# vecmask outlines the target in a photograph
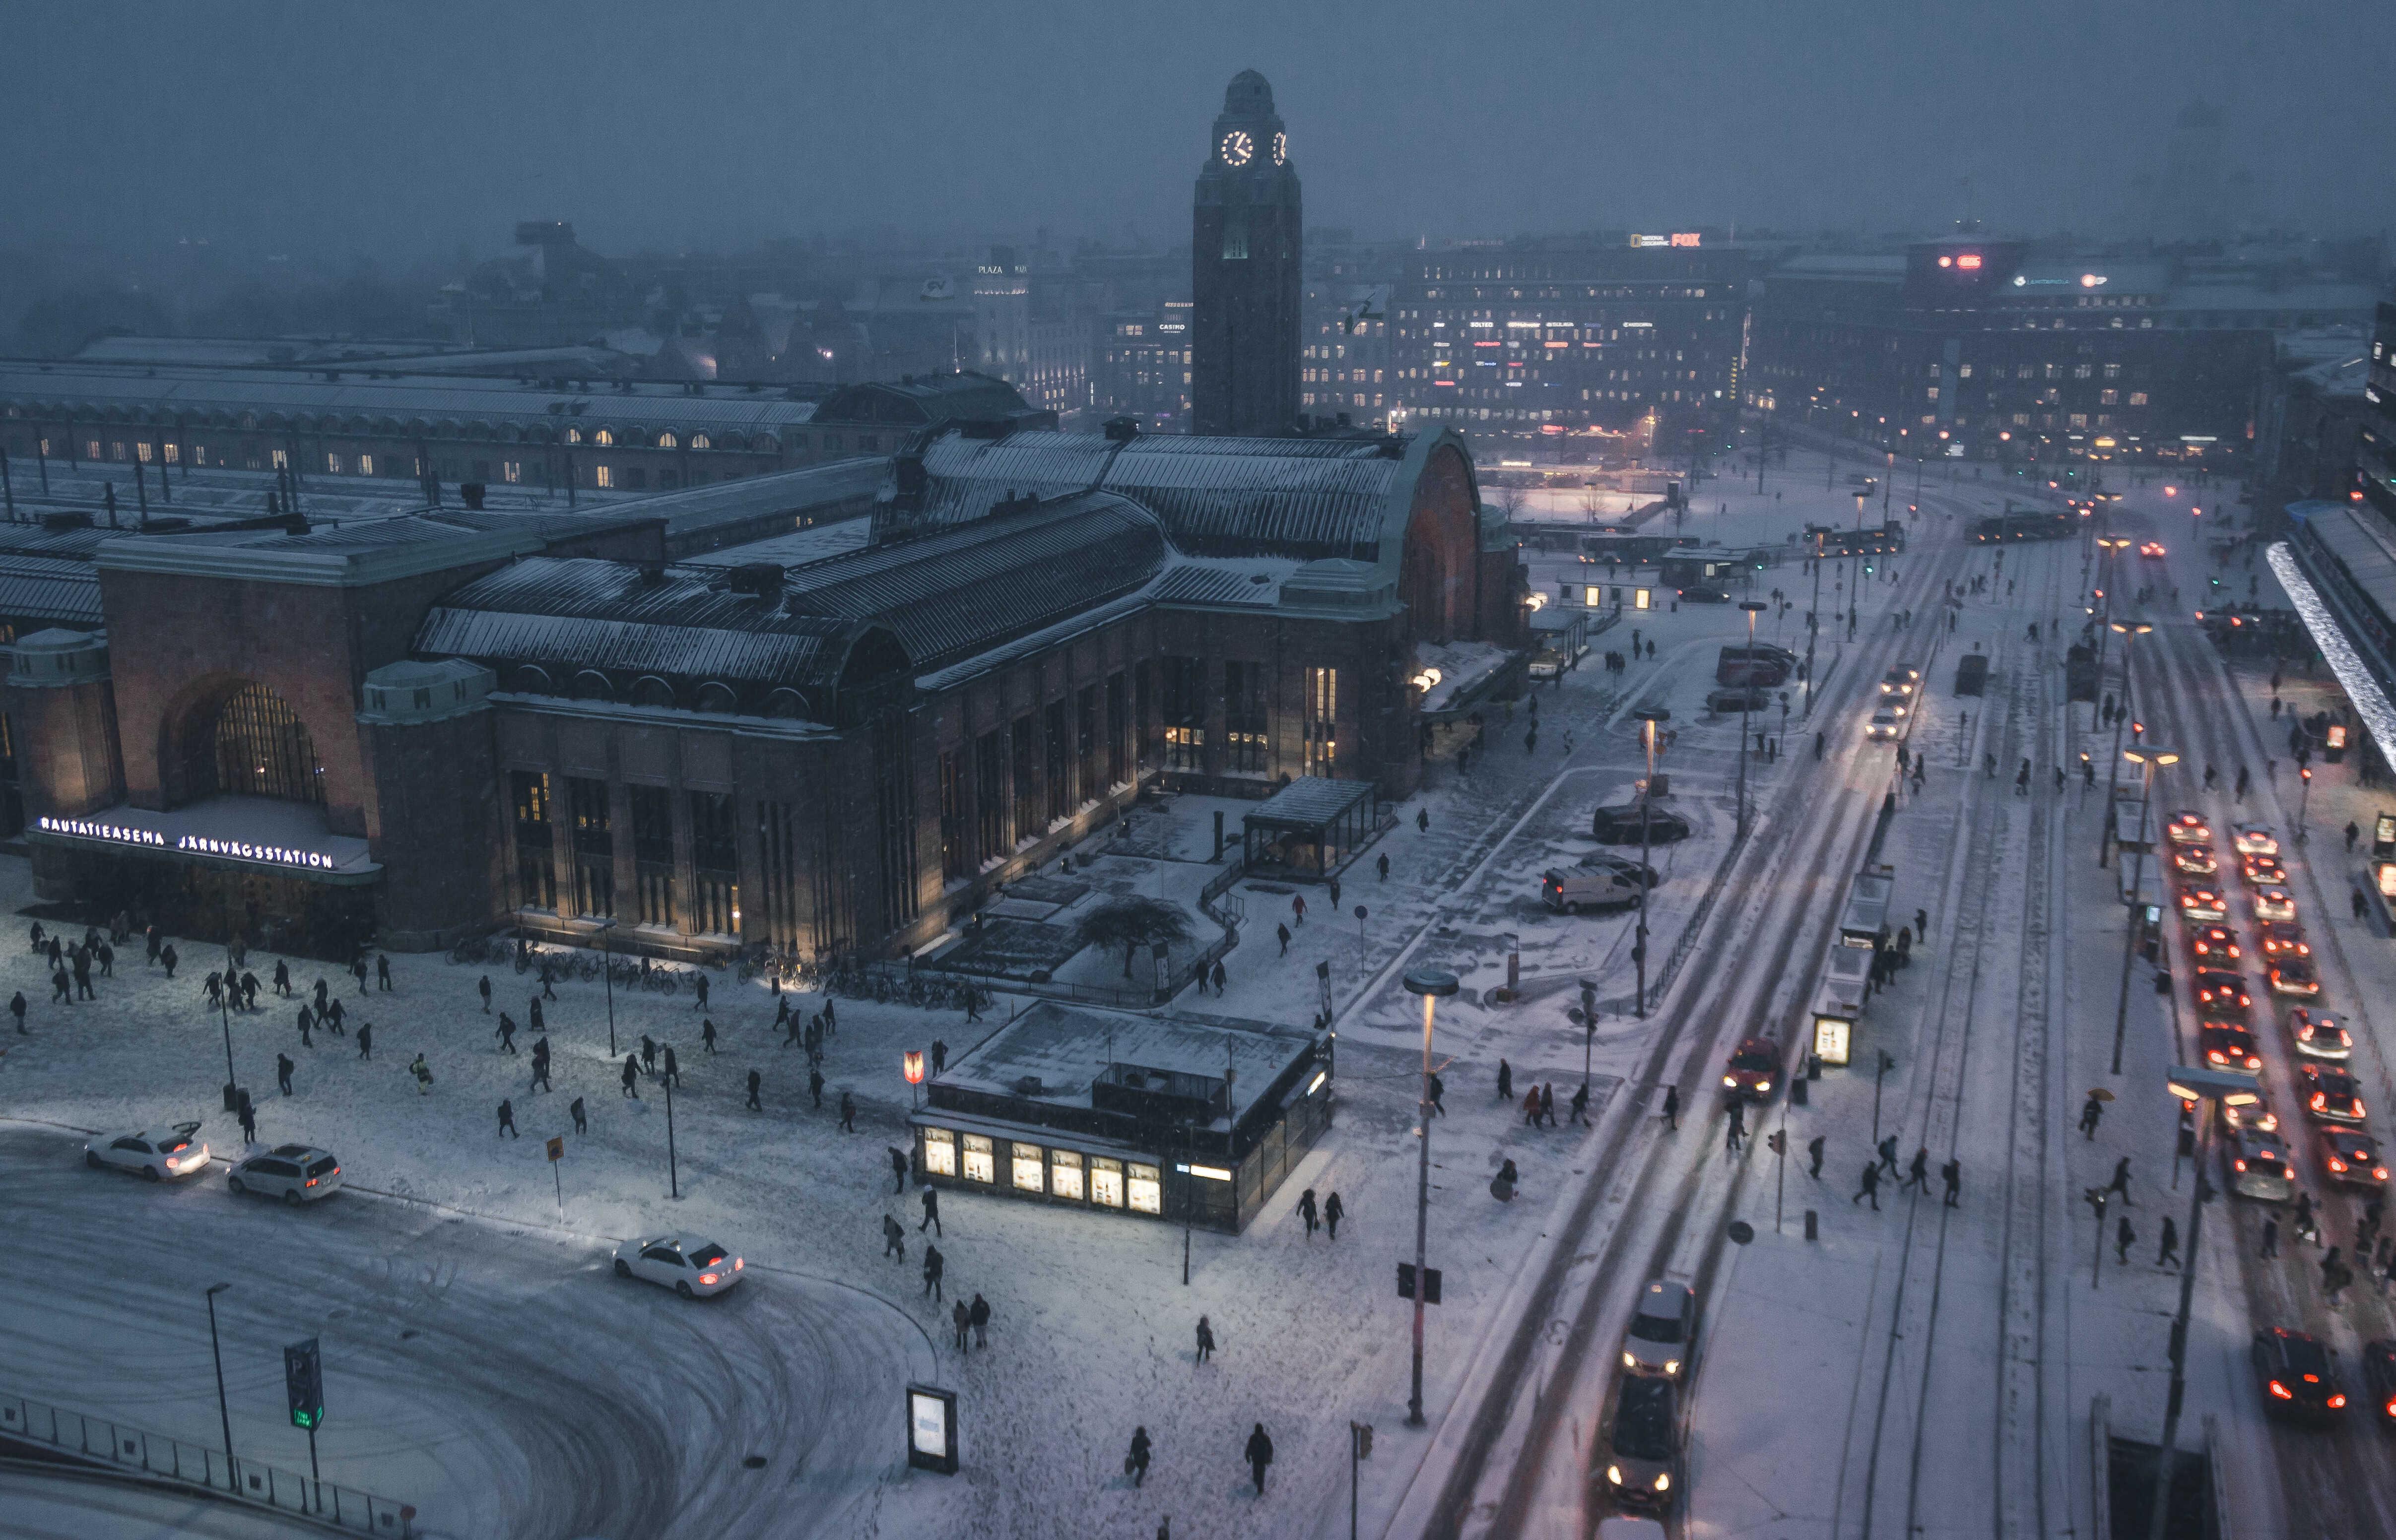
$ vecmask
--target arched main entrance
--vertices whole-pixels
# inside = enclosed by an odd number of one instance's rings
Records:
[[[307,729],[286,701],[262,684],[250,682],[229,696],[195,739],[191,790],[194,795],[227,794],[258,796],[325,804],[324,770]]]

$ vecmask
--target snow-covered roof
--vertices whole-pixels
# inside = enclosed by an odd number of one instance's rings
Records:
[[[15,621],[44,620],[70,627],[98,627],[103,622],[97,572],[84,562],[48,557],[12,555],[0,557],[0,614]]]
[[[1016,1098],[1018,1082],[1033,1076],[1041,1082],[1040,1104],[1090,1108],[1092,1084],[1113,1064],[1221,1081],[1227,1069],[1234,1070],[1230,1094],[1232,1124],[1252,1109],[1288,1067],[1313,1048],[1313,1038],[1301,1030],[1259,1023],[1249,1027],[1229,1027],[1176,1016],[1130,1016],[1044,1000],[949,1062],[948,1069],[930,1082],[934,1088],[978,1093],[994,1097]]]

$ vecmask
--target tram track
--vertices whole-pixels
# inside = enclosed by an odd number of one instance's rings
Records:
[[[1631,1078],[1632,1107],[1600,1154],[1545,1274],[1534,1291],[1423,1530],[1433,1540],[1464,1535],[1514,1536],[1525,1532],[1571,1407],[1580,1402],[1579,1373],[1629,1301],[1605,1282],[1645,1269],[1678,1247],[1708,1163],[1644,1159],[1631,1171],[1629,1158],[1654,1152],[1654,1120],[1641,1115],[1662,1084],[1661,1070],[1684,1047],[1676,1083],[1692,1113],[1714,1101],[1701,1093],[1732,1035],[1759,1031],[1787,1042],[1790,1000],[1811,982],[1812,953],[1799,949],[1809,936],[1817,949],[1836,914],[1834,899],[1872,839],[1878,801],[1852,766],[1833,803],[1803,777],[1782,781],[1761,817],[1809,797],[1817,808],[1795,838],[1750,843],[1728,871],[1682,976],[1682,992],[1657,1002],[1666,1022]],[[1848,712],[1917,634],[1875,627],[1859,634],[1823,708],[1825,722]],[[1897,605],[1929,617],[1943,578],[1959,567],[1963,547],[1943,539],[1932,551],[1910,555]],[[1537,1344],[1560,1318],[1566,1325],[1552,1372],[1526,1409],[1521,1405],[1524,1374]],[[1758,962],[1756,930],[1788,909],[1792,882],[1804,922],[1780,926]],[[1644,1220],[1661,1202],[1661,1228],[1618,1219],[1608,1226],[1595,1252],[1582,1250],[1600,1213]],[[1593,1438],[1569,1462],[1577,1486],[1587,1492]],[[1490,1464],[1502,1445],[1513,1452],[1502,1476]],[[1567,1318],[1556,1314],[1569,1285],[1579,1289]],[[1502,1437],[1517,1414],[1527,1419],[1519,1440]],[[1594,1527],[1594,1504],[1579,1503],[1585,1531]],[[1699,1266],[1710,1272],[1718,1255],[1718,1236]]]

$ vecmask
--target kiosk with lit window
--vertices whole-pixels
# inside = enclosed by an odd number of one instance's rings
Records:
[[[1285,1026],[1123,1015],[1044,1001],[958,1056],[925,1085],[925,1106],[912,1117],[917,1179],[929,1185],[1123,1215],[1179,1221],[1235,1233],[1258,1211],[1331,1121],[1332,1059],[1329,1039]]]

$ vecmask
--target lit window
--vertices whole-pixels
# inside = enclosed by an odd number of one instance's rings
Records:
[[[1120,1162],[1107,1157],[1092,1157],[1090,1163],[1090,1200],[1093,1203],[1121,1209],[1125,1202],[1123,1169]]]
[[[1126,1189],[1129,1208],[1136,1212],[1151,1215],[1161,1215],[1163,1195],[1158,1167],[1138,1163],[1126,1163]]]
[[[659,446],[664,448],[674,448],[679,446],[679,441],[676,434],[669,431],[659,434],[657,442]]]
[[[180,463],[180,445],[170,442],[163,445],[163,458],[165,462],[168,464]]]
[[[615,485],[613,468],[603,464],[595,468],[595,485],[602,488],[609,488]]]
[[[697,433],[692,436],[690,445],[693,449],[701,450],[712,448],[712,442],[710,436],[704,433]]]
[[[374,458],[371,455],[361,454],[357,460],[357,473],[363,476],[370,476],[375,474]]]
[[[967,1134],[963,1136],[962,1173],[966,1179],[985,1183],[994,1183],[994,1168],[992,1140],[984,1135]]]
[[[1078,1201],[1084,1199],[1083,1156],[1076,1151],[1051,1150],[1050,1190],[1054,1196]]]
[[[605,446],[613,445],[615,440],[611,431],[603,429],[594,431],[593,442],[597,445]]]
[[[566,442],[570,445],[579,445],[583,441],[579,429],[569,428],[566,431]]]
[[[2111,405],[2117,404],[2119,396],[2118,391],[2113,389],[2105,389],[2100,392],[2100,405]]]
[[[2135,406],[2146,406],[2149,403],[2148,393],[2144,392],[2132,392],[2129,396],[2128,405]]]
[[[328,452],[326,457],[327,473],[339,474],[343,470],[342,457],[337,453]]]
[[[501,463],[501,473],[503,481],[509,484],[520,483],[521,477],[521,461],[508,460]]]
[[[287,468],[286,451],[281,449],[271,450],[271,469],[283,470]],[[98,447],[96,443],[93,446],[93,458],[97,458]]]
[[[153,460],[153,445],[147,441],[139,441],[135,446],[136,457],[140,463],[147,464]]]
[[[1045,1191],[1045,1174],[1044,1151],[1040,1147],[1018,1143],[1011,1145],[1011,1170],[1013,1186],[1017,1190],[1037,1193]]]
[[[924,1130],[924,1163],[926,1174],[953,1176],[957,1171],[957,1155],[954,1132],[928,1127]]]

